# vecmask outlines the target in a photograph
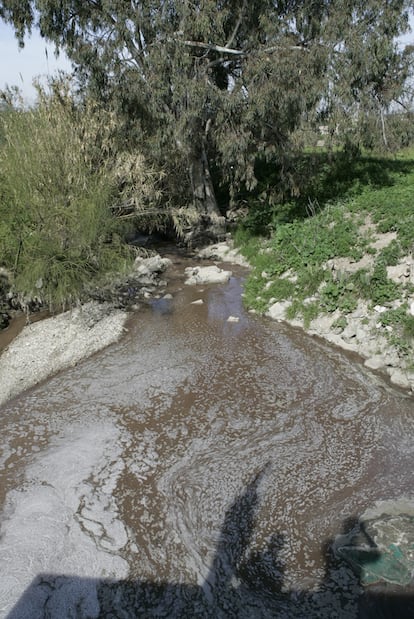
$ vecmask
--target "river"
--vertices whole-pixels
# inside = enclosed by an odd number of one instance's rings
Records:
[[[0,408],[0,506],[2,510],[0,537],[0,616],[10,619],[120,617],[385,617],[378,608],[389,608],[411,609],[414,617],[413,592],[411,588],[386,587],[367,598],[354,571],[331,552],[331,541],[358,525],[360,515],[382,502],[414,499],[413,465],[414,433],[413,399],[393,389],[350,356],[293,328],[247,313],[240,303],[244,270],[237,266],[229,284],[199,287],[183,286],[184,259],[177,257],[169,275],[173,299],[159,299],[130,318],[127,334],[115,345],[29,391]],[[228,323],[229,315],[240,319]]]

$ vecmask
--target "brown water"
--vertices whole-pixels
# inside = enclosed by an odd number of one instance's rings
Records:
[[[177,261],[171,275],[174,300],[160,299],[130,320],[129,332],[119,343],[0,408],[1,463],[0,499],[3,510],[0,537],[0,615],[12,619],[29,617],[301,617],[413,616],[400,610],[412,608],[411,591],[396,588],[374,593],[361,611],[361,586],[351,570],[333,557],[328,541],[349,528],[364,511],[382,500],[413,499],[414,400],[392,390],[348,356],[298,331],[246,313],[241,306],[241,271],[226,286],[181,287],[184,264]],[[400,613],[387,616],[385,609],[396,600]],[[230,315],[239,317],[239,322],[226,322]],[[190,304],[200,298],[203,305]]]

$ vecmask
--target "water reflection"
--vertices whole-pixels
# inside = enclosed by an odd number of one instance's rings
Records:
[[[38,574],[8,615],[7,619],[43,618],[60,619],[68,617],[89,618],[108,617],[133,618],[137,617],[204,618],[224,618],[283,617],[387,619],[411,619],[414,615],[414,597],[413,593],[390,591],[382,589],[363,591],[358,570],[352,570],[339,554],[334,552],[334,540],[327,540],[322,544],[325,560],[325,577],[315,590],[293,590],[284,588],[284,566],[279,554],[286,542],[283,534],[273,533],[267,547],[262,552],[250,551],[250,543],[254,530],[259,501],[259,485],[267,470],[263,469],[256,474],[244,490],[234,501],[225,514],[220,536],[208,576],[200,586],[184,583],[154,582],[135,580],[93,579],[61,574]],[[357,517],[350,517],[343,522],[342,535],[353,531],[364,537],[368,544],[367,561],[372,562],[374,553],[379,560],[380,553]]]

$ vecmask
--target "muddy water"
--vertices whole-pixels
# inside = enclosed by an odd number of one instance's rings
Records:
[[[361,587],[355,575],[331,554],[330,540],[351,527],[363,512],[381,500],[413,498],[414,401],[390,389],[345,355],[288,327],[246,314],[241,305],[241,271],[226,285],[197,288],[182,286],[182,264],[175,264],[174,300],[160,299],[132,319],[123,341],[0,408],[0,499],[3,511],[0,535],[0,616],[16,619],[27,617],[362,617]],[[411,591],[399,589],[382,592],[405,609],[412,603]],[[375,609],[384,598],[370,599],[366,616],[382,616]],[[226,322],[230,315],[239,317],[239,322]]]

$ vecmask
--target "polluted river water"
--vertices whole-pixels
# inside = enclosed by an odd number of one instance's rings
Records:
[[[414,399],[392,388],[348,355],[293,328],[247,313],[242,305],[243,268],[236,267],[228,284],[185,287],[183,272],[188,261],[176,257],[169,276],[175,295],[157,300],[130,318],[128,332],[119,342],[0,407],[0,616],[9,619],[123,617],[264,617],[414,617],[414,591],[412,582],[399,585],[383,581],[364,591],[358,571],[334,551],[337,538],[361,529],[361,516],[368,511],[381,516],[384,505],[402,504],[404,512],[414,512]]]

